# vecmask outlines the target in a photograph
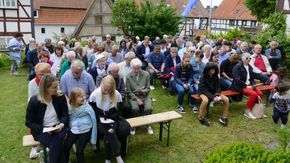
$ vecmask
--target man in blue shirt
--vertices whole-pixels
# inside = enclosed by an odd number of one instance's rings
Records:
[[[227,51],[228,50],[228,46],[224,45],[223,45],[219,51],[219,56],[218,61],[220,65],[224,60],[225,60],[229,58],[229,55]]]
[[[159,45],[157,45],[154,47],[154,51],[149,54],[147,58],[148,58],[148,66],[150,77],[150,88],[151,90],[155,89],[153,85],[153,78],[155,78],[164,71],[165,65],[165,58],[163,53],[161,53],[161,50]]]

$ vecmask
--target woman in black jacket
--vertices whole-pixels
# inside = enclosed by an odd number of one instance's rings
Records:
[[[56,77],[49,75],[44,75],[41,80],[39,88],[39,94],[31,98],[28,105],[26,115],[26,126],[32,130],[32,134],[35,140],[38,141],[45,146],[49,148],[49,158],[51,163],[60,163],[65,162],[65,159],[63,151],[63,141],[66,134],[66,130],[68,118],[68,109],[67,102],[65,96],[58,93],[58,87],[59,83]]]
[[[199,120],[202,125],[210,126],[209,125],[209,123],[205,118],[206,113],[208,105],[210,102],[215,103],[221,101],[223,102],[223,108],[222,113],[223,111],[223,115],[219,120],[219,121],[222,125],[226,126],[228,121],[227,114],[228,116],[228,109],[229,101],[228,97],[225,96],[221,94],[221,90],[219,80],[218,73],[218,68],[216,64],[212,62],[208,62],[203,72],[203,74],[200,79],[198,87],[198,93],[199,93],[202,100],[202,102],[200,106],[199,115]]]
[[[247,117],[251,119],[256,119],[256,118],[251,112],[251,110],[257,100],[262,98],[263,94],[261,91],[255,88],[255,81],[253,77],[254,76],[253,69],[249,64],[251,58],[249,53],[244,53],[242,57],[242,61],[235,65],[233,69],[233,78],[232,89],[239,92],[240,92],[241,97],[244,94],[248,96],[249,96],[246,107],[246,110],[244,114]]]

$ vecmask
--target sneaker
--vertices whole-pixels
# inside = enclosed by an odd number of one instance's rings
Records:
[[[17,76],[19,76],[19,73],[16,71],[12,73],[12,75]]]
[[[152,98],[152,102],[156,102],[157,100],[154,98]]]
[[[228,119],[224,117],[221,117],[219,120],[219,121],[223,126],[227,126],[228,122]]]
[[[286,128],[286,125],[282,124],[281,125],[280,129],[282,129]]]
[[[263,118],[267,118],[268,116],[264,114],[263,113]]]
[[[37,151],[37,147],[32,147],[29,157],[31,158],[29,159],[34,159],[38,157],[39,155],[39,153]]]
[[[153,134],[153,130],[152,130],[151,126],[148,126],[147,130],[148,134],[152,135]]]
[[[152,84],[150,87],[150,90],[154,90],[155,88]]]
[[[210,124],[205,118],[201,118],[203,119],[199,119],[200,124],[207,126],[211,125]]]
[[[214,101],[210,102],[209,107],[214,107],[214,102],[212,102]]]
[[[78,152],[77,151],[76,148],[76,144],[73,144],[72,148],[74,153]]]
[[[253,120],[257,119],[256,118],[250,111],[245,111],[244,116],[245,116]]]
[[[193,113],[197,114],[195,113],[198,113],[198,108],[195,106],[194,105],[192,109]]]
[[[182,106],[178,106],[178,112],[181,113],[186,113],[183,107]]]
[[[132,128],[130,132],[131,135],[135,135],[136,128]]]

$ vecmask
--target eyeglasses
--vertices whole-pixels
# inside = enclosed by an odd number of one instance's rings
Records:
[[[247,56],[246,60],[250,60],[252,58],[248,57]]]

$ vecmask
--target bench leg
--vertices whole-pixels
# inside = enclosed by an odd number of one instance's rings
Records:
[[[44,145],[43,147],[44,161],[46,163],[48,163],[48,155],[46,149],[46,147]]]
[[[159,141],[162,141],[163,127],[163,122],[160,122],[160,126],[159,137]]]
[[[166,121],[168,122],[160,122],[160,128],[159,137],[159,141],[162,141],[163,127],[167,132],[167,139],[166,146],[168,147],[169,146],[170,138],[170,125],[171,121]]]

